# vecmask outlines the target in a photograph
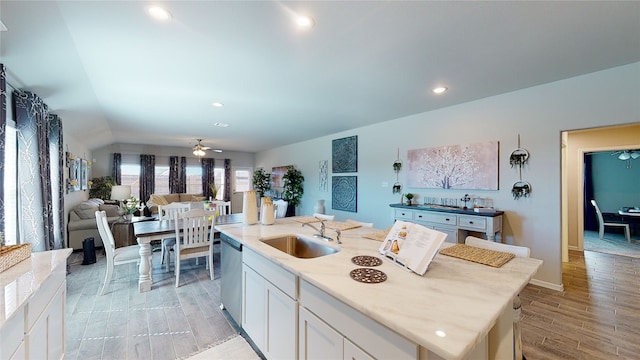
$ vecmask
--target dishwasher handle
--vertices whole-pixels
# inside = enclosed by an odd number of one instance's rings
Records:
[[[235,249],[239,251],[242,251],[242,243],[241,243],[234,239],[223,233],[221,233],[220,240],[224,242],[229,245]]]

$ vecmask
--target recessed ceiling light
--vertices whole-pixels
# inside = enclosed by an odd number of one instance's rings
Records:
[[[147,11],[154,19],[162,21],[166,21],[170,20],[172,16],[171,15],[167,10],[161,7],[157,6],[148,6]]]
[[[217,122],[213,124],[214,126],[226,128],[227,127],[229,127],[229,124],[220,122]]]
[[[308,16],[298,16],[296,19],[296,23],[299,27],[307,29],[313,27],[314,25],[314,19]]]
[[[446,87],[437,87],[432,90],[434,94],[441,94],[447,91],[449,89]]]
[[[220,102],[214,102],[211,104],[215,107],[216,107],[220,108],[224,106],[224,104]]]

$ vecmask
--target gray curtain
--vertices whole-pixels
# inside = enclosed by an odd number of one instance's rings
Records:
[[[229,159],[225,159],[224,162],[224,175],[225,179],[224,184],[225,182],[224,191],[224,201],[230,201],[231,197],[231,160]]]
[[[169,176],[169,189],[170,193],[185,193],[180,188],[180,171],[179,156],[170,156],[169,161],[170,159]]]
[[[48,108],[41,98],[32,93],[14,91],[13,96],[17,131],[18,153],[18,164],[19,204],[18,217],[20,221],[19,237],[23,243],[32,243],[32,251],[45,251],[64,247],[62,234],[57,231],[56,223],[63,224],[63,219],[53,219],[60,215],[57,202],[54,208],[52,192],[59,191],[52,186],[60,183],[63,179],[55,179],[52,183],[52,174],[57,177],[59,162],[51,163],[50,143],[53,139],[54,153],[63,151],[55,149],[62,146],[60,135],[50,135],[62,130],[51,129],[54,118],[49,116]]]
[[[212,193],[210,188],[210,184],[214,184],[215,180],[215,160],[212,158],[201,158],[202,176],[202,183],[203,195],[207,198],[211,197]]]
[[[50,147],[50,156],[52,160],[57,159],[56,163],[51,162],[51,177],[53,214],[54,230],[54,238],[64,239],[64,195],[65,191],[64,176],[64,164],[65,156],[63,146],[63,129],[62,122],[58,115],[50,114],[49,117],[50,135],[49,139]]]
[[[170,170],[169,181],[170,193],[186,193],[186,157],[170,156]]]
[[[113,156],[112,172],[112,176],[117,185],[122,185],[121,182],[121,173],[122,157],[121,153],[114,153]]]
[[[6,101],[6,70],[4,65],[0,63],[0,188],[2,195],[0,198],[0,233],[5,233],[5,226],[4,183],[5,149],[6,127],[6,118],[7,114]]]
[[[141,201],[146,203],[155,190],[155,155],[140,154],[140,191],[139,198]]]

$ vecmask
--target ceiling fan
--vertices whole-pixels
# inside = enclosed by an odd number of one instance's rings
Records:
[[[638,149],[633,149],[631,150],[624,150],[613,152],[612,155],[615,156],[617,155],[617,159],[622,160],[627,162],[626,168],[631,168],[631,160],[634,160],[640,157],[640,150]]]
[[[202,139],[197,139],[198,143],[193,147],[193,154],[199,157],[201,157],[205,155],[206,154],[205,150],[212,150],[212,148],[211,147],[202,145]],[[214,152],[218,152],[219,153],[223,151],[219,149],[218,149],[213,149]]]

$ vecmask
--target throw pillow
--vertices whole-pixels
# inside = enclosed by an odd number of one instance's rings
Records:
[[[152,194],[150,198],[151,202],[155,205],[168,205],[168,203],[163,195]]]
[[[202,196],[192,196],[191,199],[192,202],[197,202],[206,200],[206,197]]]

